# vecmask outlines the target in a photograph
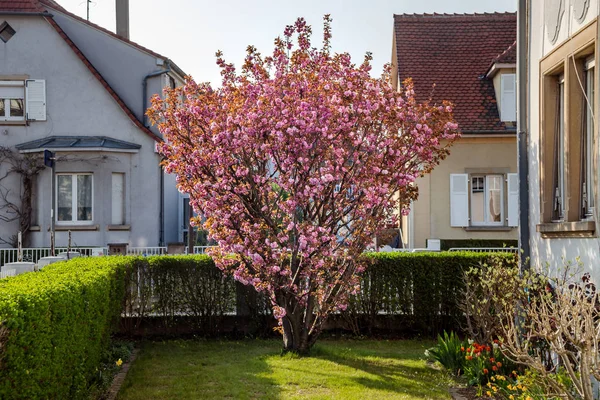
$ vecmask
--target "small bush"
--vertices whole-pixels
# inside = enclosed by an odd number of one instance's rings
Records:
[[[428,355],[436,361],[437,361],[455,376],[459,376],[463,372],[465,361],[465,348],[466,344],[453,332],[449,334],[444,331],[444,336],[438,335],[438,343],[436,347],[428,350]]]

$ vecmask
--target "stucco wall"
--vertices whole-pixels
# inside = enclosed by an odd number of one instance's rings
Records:
[[[489,138],[485,137],[471,138],[463,137],[456,142],[450,151],[450,156],[434,169],[430,175],[418,180],[419,198],[413,205],[414,223],[414,248],[426,247],[426,238],[445,239],[506,239],[515,240],[519,237],[516,228],[505,231],[469,231],[464,228],[450,227],[450,174],[465,173],[472,169],[488,170],[492,173],[494,168],[506,170],[511,173],[517,173],[517,164],[516,141],[515,137],[497,138]]]
[[[64,162],[57,165],[57,171],[79,170],[94,171],[95,204],[106,204],[106,198],[110,193],[109,177],[112,170],[127,172],[126,181],[130,188],[127,192],[132,228],[131,232],[106,233],[106,225],[110,220],[99,220],[110,211],[97,206],[94,224],[101,224],[99,231],[74,233],[74,239],[78,245],[102,245],[109,241],[128,241],[133,245],[157,245],[159,226],[158,216],[160,172],[158,167],[159,157],[154,151],[154,140],[137,128],[113,99],[51,26],[43,18],[35,16],[3,16],[17,33],[7,44],[0,42],[0,75],[26,74],[31,78],[46,80],[47,122],[32,122],[27,126],[0,126],[0,131],[8,130],[8,135],[0,134],[0,145],[12,147],[17,144],[55,135],[74,136],[78,135],[107,136],[142,145],[139,153],[134,155],[112,154],[120,162],[105,162],[98,166]],[[48,246],[47,231],[49,227],[49,206],[42,207],[49,197],[49,171],[44,171],[39,178],[41,185],[38,192],[41,232],[33,232],[34,244]],[[15,230],[16,225],[2,224],[0,228],[0,237]]]
[[[540,166],[539,162],[540,142],[540,60],[572,35],[598,16],[598,0],[590,0],[587,15],[583,21],[578,21],[572,13],[573,0],[563,0],[564,13],[559,28],[557,43],[552,44],[548,38],[545,20],[553,11],[550,3],[558,3],[544,0],[533,0],[529,14],[530,22],[529,40],[528,91],[530,98],[528,111],[529,153],[529,184],[531,247],[531,262],[533,266],[541,266],[547,263],[554,267],[561,265],[563,260],[574,261],[578,257],[588,270],[592,272],[596,282],[600,281],[600,269],[597,265],[600,248],[600,240],[596,238],[578,238],[544,239],[536,230],[536,226],[541,222],[540,211]],[[598,79],[598,66],[596,66],[596,79]],[[595,111],[598,116],[598,104]]]

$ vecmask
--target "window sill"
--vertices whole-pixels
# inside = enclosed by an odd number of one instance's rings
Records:
[[[596,225],[595,221],[581,221],[579,222],[568,222],[546,223],[538,224],[536,228],[537,232],[541,233],[542,238],[556,238],[560,237],[579,238],[586,238],[595,237]]]
[[[506,232],[511,231],[517,227],[499,226],[471,226],[469,227],[465,227],[464,230],[468,232],[478,232],[485,231],[502,232]]]
[[[0,125],[13,126],[23,126],[27,124],[27,121],[23,120],[14,121],[10,121],[0,120]]]
[[[32,232],[39,232],[41,231],[41,227],[39,226],[30,226],[29,231]]]
[[[107,227],[107,231],[129,231],[130,229],[130,225],[108,225]]]
[[[56,225],[55,228],[56,231],[98,231],[99,229],[99,225]]]

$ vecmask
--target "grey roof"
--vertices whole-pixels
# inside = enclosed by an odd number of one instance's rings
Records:
[[[123,150],[136,150],[141,148],[141,145],[103,136],[49,136],[44,138],[16,145],[16,148],[21,151],[31,151],[47,149],[72,149],[75,151],[79,149],[88,149],[97,148]]]

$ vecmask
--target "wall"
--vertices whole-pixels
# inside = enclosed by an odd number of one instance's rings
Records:
[[[95,168],[107,172],[124,168],[131,171],[125,180],[132,185],[128,192],[131,216],[132,231],[128,233],[130,243],[134,245],[158,245],[158,221],[160,172],[158,167],[159,157],[154,151],[154,140],[137,128],[99,82],[46,20],[38,16],[0,16],[0,22],[6,20],[17,32],[7,44],[0,42],[0,75],[26,74],[33,78],[46,80],[47,121],[32,122],[27,126],[0,126],[0,131],[7,130],[8,135],[0,135],[0,145],[12,147],[18,144],[54,135],[74,136],[79,135],[106,136],[142,145],[138,155],[109,155],[119,159],[121,163],[105,163],[100,166],[84,166],[76,164],[59,165],[57,169]],[[41,185],[38,191],[40,232],[33,232],[34,244],[48,246],[47,231],[49,227],[49,207],[40,206],[47,200],[48,171],[44,171],[39,178]],[[101,231],[77,233],[77,244],[94,245],[103,245],[109,240],[125,240],[125,237],[115,237],[105,231],[105,223],[101,222]],[[106,185],[106,179],[99,176],[94,182],[96,195],[100,196],[111,187]],[[16,230],[17,224],[1,224],[0,237]],[[98,198],[100,205],[104,199]]]
[[[531,246],[531,262],[533,266],[538,267],[548,264],[554,267],[561,265],[566,260],[574,261],[578,258],[593,275],[596,282],[600,281],[600,269],[596,266],[600,249],[600,241],[597,237],[593,238],[575,238],[545,239],[536,231],[537,225],[541,223],[540,208],[540,165],[539,161],[540,143],[540,60],[558,46],[599,15],[598,10],[599,5],[597,0],[589,0],[589,8],[583,21],[578,21],[574,13],[574,6],[580,6],[586,0],[564,0],[560,1],[532,0],[530,7],[529,15],[528,94],[530,99],[528,112],[529,152],[529,186]],[[546,24],[545,20],[552,21],[552,16],[557,16],[556,9],[561,3],[564,11],[559,24]],[[556,42],[552,44],[547,33],[554,32],[553,25],[557,26],[558,32]],[[598,64],[596,70],[596,82],[598,79]],[[598,105],[596,105],[596,115],[598,115]]]
[[[516,139],[512,137],[469,137],[465,136],[456,142],[450,150],[450,155],[429,175],[416,181],[419,188],[419,199],[414,203],[412,211],[414,218],[414,247],[419,248],[426,247],[426,239],[430,238],[441,239],[505,239],[516,240],[518,236],[517,229],[513,228],[506,231],[469,231],[464,228],[450,227],[450,174],[467,172],[471,169],[489,170],[493,168],[504,169],[512,173],[517,173],[517,164]],[[506,208],[506,189],[504,203]]]

